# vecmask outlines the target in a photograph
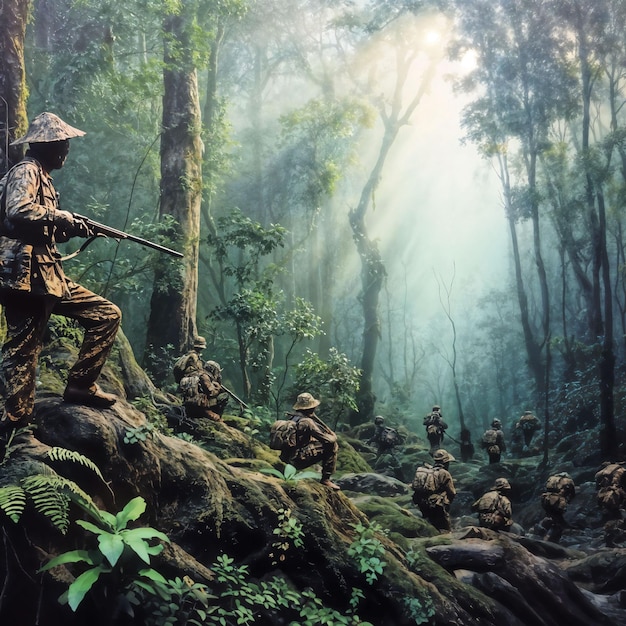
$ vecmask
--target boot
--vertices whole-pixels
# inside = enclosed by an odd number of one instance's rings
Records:
[[[105,392],[95,383],[88,387],[82,387],[69,383],[64,391],[63,398],[65,402],[98,408],[110,408],[117,400],[117,396]]]

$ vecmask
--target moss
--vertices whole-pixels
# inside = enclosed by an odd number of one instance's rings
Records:
[[[372,469],[362,456],[340,435],[338,438],[339,449],[337,465],[337,471],[341,473],[354,473],[371,472]]]

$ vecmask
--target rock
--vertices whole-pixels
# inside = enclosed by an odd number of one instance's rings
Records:
[[[408,485],[395,478],[380,474],[372,473],[348,473],[334,480],[345,490],[382,496],[388,496],[399,495],[408,493],[409,489]]]

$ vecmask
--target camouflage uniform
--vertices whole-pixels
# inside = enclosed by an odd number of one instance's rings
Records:
[[[501,429],[501,423],[499,419],[494,419],[492,423],[492,427],[484,432],[481,442],[481,447],[487,450],[490,465],[491,464],[500,462],[501,454],[506,451],[506,447],[504,438],[504,434]]]
[[[434,405],[431,413],[430,413],[424,417],[423,424],[426,428],[426,432],[427,438],[430,444],[430,448],[429,452],[432,457],[436,450],[440,448],[443,437],[448,426],[443,419],[440,406]]]
[[[547,516],[541,524],[546,531],[544,536],[544,540],[558,543],[567,524],[564,517],[568,504],[575,496],[575,485],[569,474],[563,472],[549,477],[546,483],[545,491],[541,496],[541,504]]]
[[[194,348],[178,359],[174,366],[174,376],[181,394],[187,417],[192,418],[207,418],[213,421],[221,421],[221,416],[228,398],[222,392],[221,377],[218,373],[222,370],[216,362],[210,361],[204,364],[199,351],[206,347],[206,343],[202,338],[198,338],[194,344]],[[211,367],[207,368],[210,363]]]
[[[4,426],[16,426],[28,423],[34,407],[37,362],[50,315],[58,314],[75,320],[86,330],[77,361],[70,370],[64,397],[69,401],[104,407],[113,404],[115,397],[100,390],[96,383],[113,343],[121,321],[121,311],[116,305],[67,278],[64,272],[56,244],[75,236],[89,236],[89,230],[70,213],[60,210],[58,196],[51,177],[38,160],[28,155],[6,175],[2,200],[0,250],[0,298],[7,324],[7,335],[2,350],[1,374],[5,401]],[[26,136],[14,143],[30,142],[32,146],[40,142],[55,141],[56,124],[62,121],[54,115],[45,113],[34,120]],[[67,125],[66,138],[85,134]],[[61,167],[67,151],[60,158]]]
[[[535,432],[541,429],[541,424],[537,417],[530,411],[525,411],[520,418],[515,427],[516,429],[520,429],[522,432],[525,446],[529,447]]]
[[[433,453],[434,465],[434,492],[429,494],[422,494],[415,490],[412,501],[417,504],[424,518],[440,531],[445,532],[451,532],[451,520],[448,508],[456,496],[456,492],[453,479],[448,469],[450,462],[456,459],[442,448]],[[427,465],[417,468],[412,487],[416,488],[417,475],[423,467],[431,467]]]
[[[510,492],[511,487],[508,481],[504,478],[497,478],[493,488],[472,504],[472,510],[477,511],[480,526],[494,530],[508,531],[513,524],[512,515],[512,507],[510,499],[504,494]]]
[[[604,522],[604,539],[607,547],[613,547],[617,544],[622,545],[626,536],[626,523],[622,516],[622,509],[626,500],[626,467],[624,462],[615,463],[605,462],[595,475],[595,479],[597,495],[597,502],[602,512],[602,518]]]
[[[329,480],[335,470],[338,452],[338,447],[336,434],[312,411],[320,404],[311,394],[304,393],[299,395],[293,408],[298,411],[290,417],[297,422],[296,447],[281,456],[281,460],[292,465],[298,469],[303,469],[311,466],[319,462],[322,466],[322,472],[321,483],[338,490],[340,488]]]

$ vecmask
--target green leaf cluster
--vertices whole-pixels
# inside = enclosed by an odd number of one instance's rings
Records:
[[[262,468],[260,471],[265,474],[275,476],[291,485],[292,485],[301,480],[314,478],[320,480],[320,474],[310,470],[299,471],[292,464],[286,464],[283,472],[275,468]]]
[[[95,550],[75,550],[64,553],[52,559],[41,568],[42,573],[60,565],[83,563],[89,567],[76,578],[59,600],[68,604],[74,612],[88,593],[100,579],[102,575],[111,574],[111,579],[118,578],[123,589],[131,585],[148,585],[143,579],[152,580],[164,580],[162,576],[150,568],[138,567],[137,563],[150,565],[150,557],[159,554],[163,549],[162,543],[150,544],[152,540],[169,542],[168,536],[155,529],[148,527],[127,528],[129,523],[138,519],[147,508],[144,498],[137,497],[132,500],[116,515],[99,509],[92,517],[99,525],[79,519],[77,524],[97,537],[98,544]]]
[[[387,563],[381,559],[385,553],[384,545],[375,537],[375,533],[380,533],[383,529],[376,522],[372,522],[368,527],[360,523],[353,526],[357,536],[348,549],[348,554],[356,559],[360,572],[364,574],[368,584],[373,584],[382,573]]]

